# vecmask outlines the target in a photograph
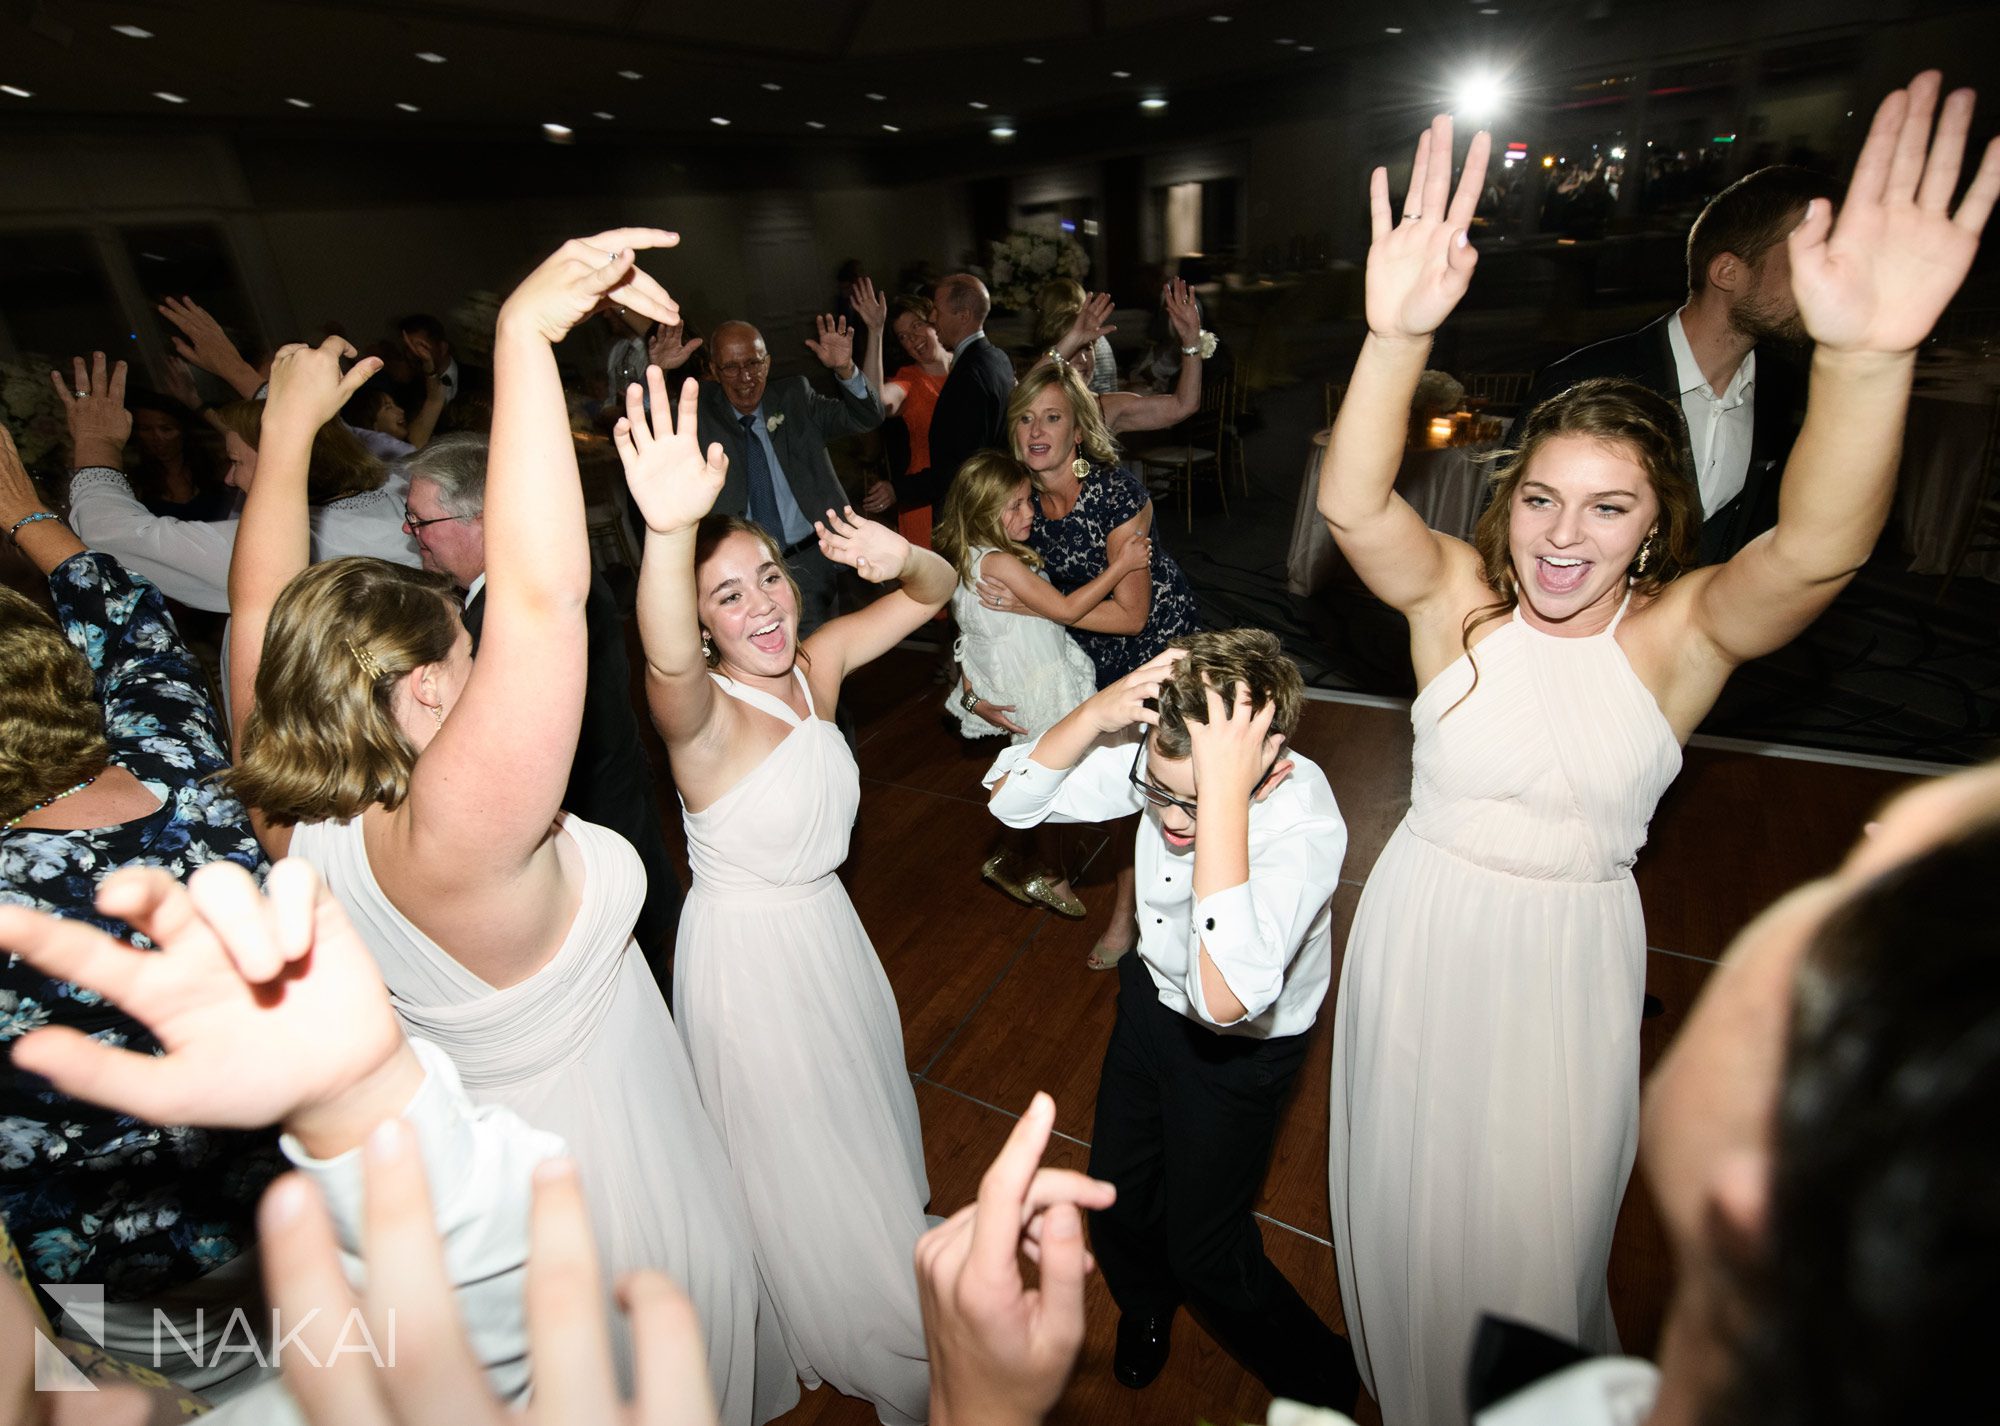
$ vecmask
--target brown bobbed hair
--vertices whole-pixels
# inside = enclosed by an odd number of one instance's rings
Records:
[[[102,771],[110,759],[104,715],[89,662],[63,636],[52,615],[18,591],[0,586],[0,703],[0,820],[24,813],[36,803]]]
[[[1701,514],[1700,498],[1686,455],[1684,417],[1677,406],[1643,385],[1624,379],[1596,378],[1580,382],[1535,407],[1523,421],[1518,445],[1503,453],[1489,479],[1491,497],[1473,532],[1472,542],[1480,560],[1484,579],[1497,600],[1468,614],[1462,630],[1463,645],[1470,656],[1472,633],[1487,622],[1510,615],[1521,598],[1510,548],[1510,525],[1516,494],[1541,449],[1555,438],[1580,436],[1623,448],[1643,469],[1657,499],[1656,531],[1640,548],[1651,547],[1645,571],[1629,570],[1631,592],[1642,600],[1654,595],[1696,563]],[[1474,659],[1474,687],[1479,673]]]
[[[1253,714],[1275,703],[1270,731],[1288,739],[1296,727],[1304,703],[1304,682],[1296,663],[1284,653],[1278,637],[1269,631],[1250,627],[1226,630],[1203,631],[1173,639],[1168,647],[1188,650],[1162,686],[1156,704],[1160,717],[1154,736],[1154,750],[1161,757],[1178,761],[1191,755],[1187,723],[1208,723],[1207,690],[1214,689],[1231,705],[1240,689],[1248,689]]]
[[[798,583],[789,568],[777,539],[759,524],[739,516],[712,512],[697,524],[694,558],[697,602],[701,598],[700,569],[724,540],[735,534],[748,534],[762,546],[768,559],[777,565],[793,595],[795,608],[802,612],[802,596]],[[712,643],[704,641],[703,650],[705,660],[711,668],[719,667],[721,656]],[[796,654],[800,661],[810,664],[809,656],[801,646]]]
[[[255,685],[255,704],[245,723],[238,762],[223,777],[233,794],[275,824],[350,819],[374,804],[394,809],[407,795],[417,753],[396,722],[393,700],[396,684],[415,668],[446,661],[463,630],[457,593],[447,578],[371,557],[352,556],[316,564],[294,577],[272,608]],[[380,672],[364,668],[364,655]]]
[[[963,584],[970,586],[978,576],[972,557],[977,548],[988,547],[1011,553],[1033,571],[1043,566],[1043,557],[1026,545],[1007,537],[1000,514],[1021,482],[1033,483],[1032,471],[1013,457],[991,449],[976,452],[961,465],[950,485],[932,533],[933,547],[953,564]]]
[[[308,503],[318,505],[379,488],[385,480],[385,466],[338,418],[327,422],[315,434],[311,449],[307,482]],[[238,401],[215,409],[215,419],[253,448],[259,448],[264,401]]]
[[[1097,399],[1071,365],[1052,361],[1037,365],[1019,378],[1008,404],[1006,416],[1011,451],[1019,459],[1019,422],[1038,402],[1051,387],[1059,388],[1071,407],[1074,429],[1081,440],[1082,454],[1097,465],[1116,465],[1119,448],[1103,419]]]

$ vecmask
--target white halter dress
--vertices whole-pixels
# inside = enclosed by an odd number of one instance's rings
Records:
[[[561,1135],[578,1165],[609,1293],[619,1275],[645,1267],[665,1271],[690,1295],[701,1319],[721,1421],[756,1426],[796,1404],[797,1391],[767,1304],[762,1310],[747,1218],[726,1158],[706,1115],[667,1007],[631,936],[645,890],[644,866],[628,842],[607,828],[565,814],[561,834],[571,838],[586,870],[578,913],[554,958],[525,980],[497,991],[444,951],[389,901],[369,866],[361,820],[299,824],[290,851],[313,862],[374,953],[405,1029],[447,1052],[474,1102],[506,1105],[532,1126]],[[624,1314],[608,1307],[621,1376],[631,1382],[631,1342]]]
[[[907,1426],[928,1416],[928,1366],[912,1261],[929,1197],[919,1122],[893,991],[836,870],[845,859],[859,799],[859,770],[840,731],[813,712],[803,719],[769,694],[711,673],[721,691],[788,725],[791,731],[766,759],[705,810],[683,813],[693,881],[681,918],[675,960],[674,1000],[702,1099],[717,1129],[748,1207],[758,1265],[800,1378],[870,1400],[886,1426]]]
[[[1606,1283],[1613,1228],[1636,1150],[1645,935],[1632,866],[1658,798],[1681,767],[1679,741],[1614,637],[1625,607],[1602,635],[1552,637],[1515,616],[1433,680],[1415,699],[1412,805],[1367,880],[1350,937],[1336,1004],[1331,1100],[1330,1199],[1343,1302],[1357,1361],[1388,1426],[1443,1426],[1465,1420],[1465,1367],[1481,1312],[1521,1319],[1603,1353],[1617,1350]]]

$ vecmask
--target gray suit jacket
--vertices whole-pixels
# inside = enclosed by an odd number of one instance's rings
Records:
[[[805,376],[771,381],[761,404],[767,425],[775,418],[783,417],[769,434],[781,468],[799,507],[808,520],[823,518],[826,510],[841,508],[847,501],[826,448],[828,441],[877,428],[885,418],[879,395],[871,389],[860,399],[836,384],[837,396],[816,393]],[[729,403],[719,383],[703,382],[699,397],[698,436],[704,450],[711,443],[721,443],[730,466],[714,508],[717,513],[748,515],[746,436],[738,413]]]

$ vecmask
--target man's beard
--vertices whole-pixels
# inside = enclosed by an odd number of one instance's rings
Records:
[[[1811,342],[1795,305],[1787,316],[1774,303],[1754,297],[1747,296],[1730,306],[1728,320],[1733,330],[1747,337],[1756,345],[1775,345],[1785,347],[1804,347]]]

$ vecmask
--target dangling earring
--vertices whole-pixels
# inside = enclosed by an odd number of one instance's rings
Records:
[[[1650,564],[1654,548],[1654,540],[1657,533],[1656,526],[1642,543],[1633,571],[1635,576],[1643,576]]]
[[[1092,468],[1091,462],[1083,456],[1080,451],[1072,462],[1071,467],[1073,475],[1079,482],[1090,475]]]
[[[441,731],[445,716],[440,705],[430,705],[430,711],[434,721],[436,731]]]
[[[712,659],[714,654],[711,633],[704,629],[701,634],[702,651],[705,659]]]

